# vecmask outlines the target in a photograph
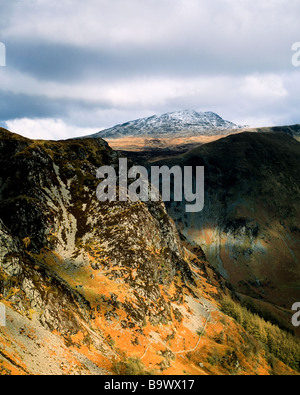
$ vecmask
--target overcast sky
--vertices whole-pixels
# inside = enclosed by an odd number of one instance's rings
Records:
[[[31,138],[60,139],[89,134],[119,123],[147,116],[186,109],[216,112],[225,119],[241,124],[256,126],[279,125],[300,123],[300,69],[292,65],[292,44],[300,41],[300,0],[82,0],[0,0],[0,41],[6,45],[6,67],[0,67],[0,124],[12,131]]]

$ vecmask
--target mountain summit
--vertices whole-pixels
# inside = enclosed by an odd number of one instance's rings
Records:
[[[148,118],[144,118],[132,121],[101,131],[99,133],[86,137],[99,138],[120,138],[130,136],[143,136],[156,137],[176,134],[183,136],[202,135],[200,134],[209,135],[219,134],[220,131],[235,130],[242,127],[225,120],[218,115],[212,112],[197,112],[193,110],[184,110],[182,111],[167,113],[160,116],[155,115]]]

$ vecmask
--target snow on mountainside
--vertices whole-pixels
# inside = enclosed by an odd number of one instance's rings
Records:
[[[212,112],[198,112],[191,110],[186,110],[164,114],[160,116],[155,115],[148,118],[144,118],[136,120],[101,131],[99,133],[86,137],[101,138],[117,138],[131,136],[151,136],[172,135],[176,134],[184,136],[199,135],[203,134],[210,135],[219,134],[220,130],[224,131],[241,128],[242,127],[231,122],[224,120],[218,115]]]

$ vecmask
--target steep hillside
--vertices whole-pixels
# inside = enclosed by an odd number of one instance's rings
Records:
[[[288,134],[268,132],[270,133],[244,133],[233,135],[212,143],[204,145],[184,155],[168,161],[162,161],[162,164],[188,166],[205,166],[205,208],[200,214],[185,214],[181,203],[173,203],[169,208],[169,213],[175,220],[179,228],[191,242],[196,242],[202,247],[209,261],[233,286],[247,304],[257,311],[262,311],[269,317],[293,330],[291,326],[291,307],[299,298],[300,262],[300,231],[299,227],[300,211],[300,144]]]
[[[251,130],[261,133],[285,133],[293,137],[298,140],[300,139],[300,125],[298,124],[295,125],[287,126],[268,127],[256,128]]]
[[[0,303],[6,307],[6,326],[0,328],[0,374],[196,374],[294,374],[295,364],[283,359],[290,367],[271,357],[255,336],[247,331],[242,325],[222,312],[223,295],[230,295],[225,280],[216,275],[201,250],[180,239],[173,222],[167,214],[163,203],[100,203],[96,198],[96,168],[107,164],[117,166],[118,157],[102,139],[73,140],[57,142],[29,140],[0,129]]]

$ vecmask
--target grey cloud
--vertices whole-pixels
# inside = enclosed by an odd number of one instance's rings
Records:
[[[64,114],[58,103],[52,102],[45,97],[41,97],[31,96],[23,94],[15,94],[10,92],[6,92],[0,91],[0,120],[3,121],[10,119],[13,119],[26,117],[30,118],[47,117],[55,115],[60,116]]]
[[[88,102],[78,99],[79,100],[67,99],[53,99],[46,96],[18,94],[0,91],[0,120],[2,123],[9,119],[32,118],[56,118],[60,117],[63,119],[67,119],[71,113],[75,114],[78,112],[89,113],[90,117],[94,111],[99,109],[106,110],[109,108],[109,104],[102,102]]]
[[[177,45],[173,43],[169,45],[155,46],[151,45],[144,47],[135,45],[131,46],[123,46],[115,48],[85,48],[64,44],[55,44],[33,39],[29,41],[10,41],[6,42],[8,66],[41,80],[76,83],[81,80],[93,79],[100,82],[108,79],[117,80],[139,76],[196,76],[205,74],[242,75],[258,72],[279,72],[291,70],[291,49],[289,43],[283,47],[276,42],[271,45],[261,44],[257,47],[252,43],[236,43],[230,49],[228,43],[224,43],[220,40],[219,45],[203,46],[199,45],[192,46]]]
[[[300,92],[293,85],[299,81],[291,64],[291,47],[293,42],[300,41],[299,25],[300,9],[300,0],[255,2],[248,0],[238,2],[231,0],[159,0],[122,0],[88,0],[70,7],[70,2],[63,0],[59,3],[32,0],[27,5],[23,2],[0,0],[1,23],[0,41],[5,41],[7,49],[7,68],[14,73],[32,77],[42,87],[45,82],[57,87],[59,99],[54,99],[55,92],[45,92],[37,97],[36,88],[28,94],[28,86],[6,87],[6,91],[0,91],[0,121],[24,118],[60,118],[68,122],[81,125],[108,126],[145,115],[189,108],[200,110],[212,110],[233,121],[238,117],[268,119],[278,122],[295,123],[300,121],[298,114]],[[209,79],[216,77],[216,83],[224,83],[223,87],[212,88],[209,92],[190,89],[164,99],[163,92],[158,92],[157,97],[124,107],[108,95],[97,101],[76,97],[71,99],[63,98],[63,89],[88,86],[105,87],[138,80],[187,79]],[[228,87],[219,77],[229,78],[239,77],[241,82],[246,75],[274,75],[283,80],[288,94],[276,100],[269,97],[261,98],[242,92],[239,86]],[[288,75],[293,75],[289,83]]]

